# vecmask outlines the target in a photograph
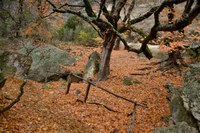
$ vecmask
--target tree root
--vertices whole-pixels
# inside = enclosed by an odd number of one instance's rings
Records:
[[[182,68],[184,67],[188,67],[188,66],[183,59],[184,58],[180,58],[170,59],[170,58],[162,61],[150,63],[150,65],[158,65],[163,63],[165,62],[167,63],[163,66],[160,66],[157,68],[146,73],[141,74],[139,73],[133,73],[130,75],[148,75],[154,73],[158,71],[162,71],[162,73],[164,73],[172,69],[172,68],[176,68],[177,69],[180,76],[182,75]],[[154,67],[146,67],[138,69],[139,70],[148,70]]]

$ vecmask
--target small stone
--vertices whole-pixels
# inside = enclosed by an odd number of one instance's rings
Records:
[[[78,89],[75,89],[74,92],[75,95],[78,95],[82,92]]]

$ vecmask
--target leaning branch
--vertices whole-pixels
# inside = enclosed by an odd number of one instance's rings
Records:
[[[60,6],[60,8],[62,8],[66,6],[71,7],[85,7],[85,5],[75,5],[69,4],[67,1],[66,3]]]
[[[73,73],[71,73],[71,74],[80,79],[82,79],[82,80],[87,82],[100,89],[116,97],[124,100],[139,106],[146,107],[146,104],[139,103],[136,101],[131,100],[119,95],[109,91],[108,90],[103,88],[99,86],[95,83],[94,82],[83,78]]]
[[[144,20],[145,19],[146,19],[152,15],[158,8],[160,6],[156,6],[156,7],[151,8],[150,11],[149,11],[143,15],[137,18],[131,20],[128,22],[132,25],[140,22]]]
[[[0,113],[3,113],[8,110],[12,107],[18,102],[20,101],[20,99],[24,92],[24,87],[27,81],[25,79],[20,87],[20,92],[16,99],[9,105],[1,110],[0,109]]]
[[[128,11],[123,20],[123,22],[125,22],[130,19],[131,12],[133,11],[135,4],[135,0],[132,0],[132,1],[128,9]]]

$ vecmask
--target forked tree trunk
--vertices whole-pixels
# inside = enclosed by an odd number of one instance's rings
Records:
[[[106,41],[104,42],[102,51],[101,56],[100,69],[99,67],[98,80],[101,81],[99,80],[103,80],[107,79],[107,77],[110,73],[110,61],[111,55],[115,40],[115,39],[114,37],[111,41],[107,42]]]

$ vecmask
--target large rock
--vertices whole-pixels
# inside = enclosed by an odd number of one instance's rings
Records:
[[[168,100],[169,98],[170,102],[169,105],[172,117],[172,119],[175,124],[179,122],[183,122],[183,121],[187,123],[191,126],[193,127],[197,127],[197,122],[192,115],[191,112],[187,111],[185,107],[184,108],[184,104],[183,101],[181,97],[182,93],[182,89],[181,88],[177,89],[178,88],[173,87],[173,85],[169,84],[165,86],[169,91]]]
[[[3,77],[10,75],[15,76],[25,76],[27,75],[31,65],[32,61],[31,57],[29,56],[24,55],[14,52],[0,50],[0,69]]]
[[[200,131],[200,63],[196,63],[198,64],[192,64],[187,71],[184,80],[184,85],[183,87],[178,89],[173,87],[170,83],[165,86],[169,91],[168,99],[170,100],[169,107],[170,105],[170,109],[172,116],[171,120],[172,119],[175,125],[175,126],[157,129],[157,130],[152,133],[183,133],[181,132],[188,133],[195,133],[199,131]]]
[[[66,53],[66,52],[51,45],[46,45],[34,46],[30,43],[26,43],[28,44],[21,46],[21,49],[18,50],[18,53],[25,55],[28,55],[32,57],[32,63],[28,74],[28,78],[37,81],[42,81],[57,80],[62,77],[65,76],[67,76],[68,72],[60,66],[64,66],[69,65],[76,61],[76,58]]]
[[[159,128],[153,131],[152,133],[198,133],[198,130],[194,128],[189,126],[186,122],[182,122],[180,123],[176,123],[178,124],[169,127],[165,127]]]
[[[93,79],[95,75],[96,74],[97,74],[99,70],[100,56],[98,52],[96,51],[92,53],[89,57],[89,59],[86,66],[84,70],[83,78],[88,79]]]
[[[194,118],[198,121],[199,131],[200,129],[200,63],[192,65],[191,66],[187,72],[185,78],[185,83],[182,92],[182,97],[181,95],[184,105],[185,109],[192,114]]]

